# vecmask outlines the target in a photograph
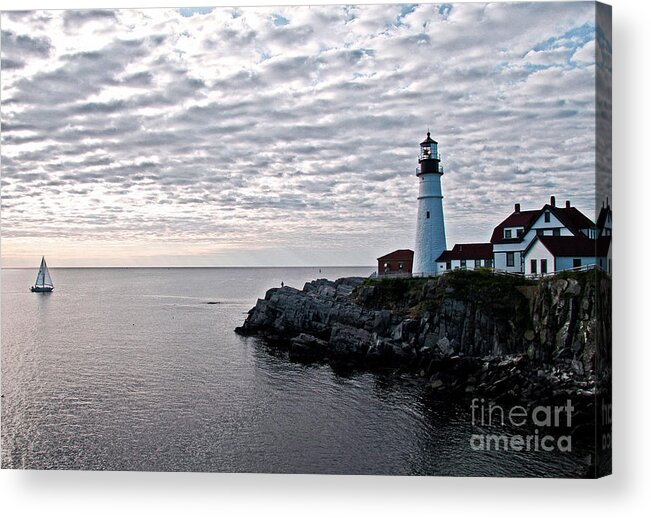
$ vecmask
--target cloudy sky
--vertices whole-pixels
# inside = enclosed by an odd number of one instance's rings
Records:
[[[526,208],[539,208],[553,193],[561,202],[567,199],[593,218],[595,37],[594,5],[587,3],[401,5],[6,12],[2,12],[2,266],[35,266],[43,253],[55,265],[372,265],[376,257],[397,248],[413,248],[417,189],[417,147],[429,127],[442,153],[444,202],[448,243],[488,241],[492,228],[519,202]]]

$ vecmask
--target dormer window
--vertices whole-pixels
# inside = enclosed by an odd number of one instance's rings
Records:
[[[507,239],[511,239],[512,237],[512,230],[510,229],[505,229],[504,232],[504,238]]]

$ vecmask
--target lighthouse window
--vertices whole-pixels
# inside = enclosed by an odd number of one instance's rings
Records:
[[[427,211],[426,214],[426,219],[430,219],[430,211]]]

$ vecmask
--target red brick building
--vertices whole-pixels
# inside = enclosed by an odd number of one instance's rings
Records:
[[[414,251],[407,249],[400,249],[392,252],[377,259],[378,263],[378,276],[408,274],[412,274]]]

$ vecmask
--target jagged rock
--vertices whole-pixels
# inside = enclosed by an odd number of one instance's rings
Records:
[[[583,375],[584,373],[584,367],[583,363],[579,360],[573,360],[572,363],[572,368],[575,373],[579,375]]]
[[[454,349],[451,347],[450,342],[447,337],[445,337],[437,341],[437,346],[442,355],[446,356],[450,356],[454,353]]]
[[[336,323],[333,327],[329,342],[329,349],[333,356],[339,359],[348,359],[352,361],[360,361],[364,356],[372,345],[372,334],[362,329]]]
[[[574,279],[568,279],[568,284],[565,290],[566,294],[574,296],[579,295],[581,291],[581,287],[578,281]]]
[[[328,342],[317,338],[311,335],[304,333],[302,333],[290,340],[290,357],[301,359],[319,359],[326,355],[328,351]]]
[[[388,367],[403,366],[408,364],[414,359],[416,352],[409,344],[398,342],[394,340],[386,338],[377,338],[369,347],[366,356],[367,363],[372,366],[378,366]]]

